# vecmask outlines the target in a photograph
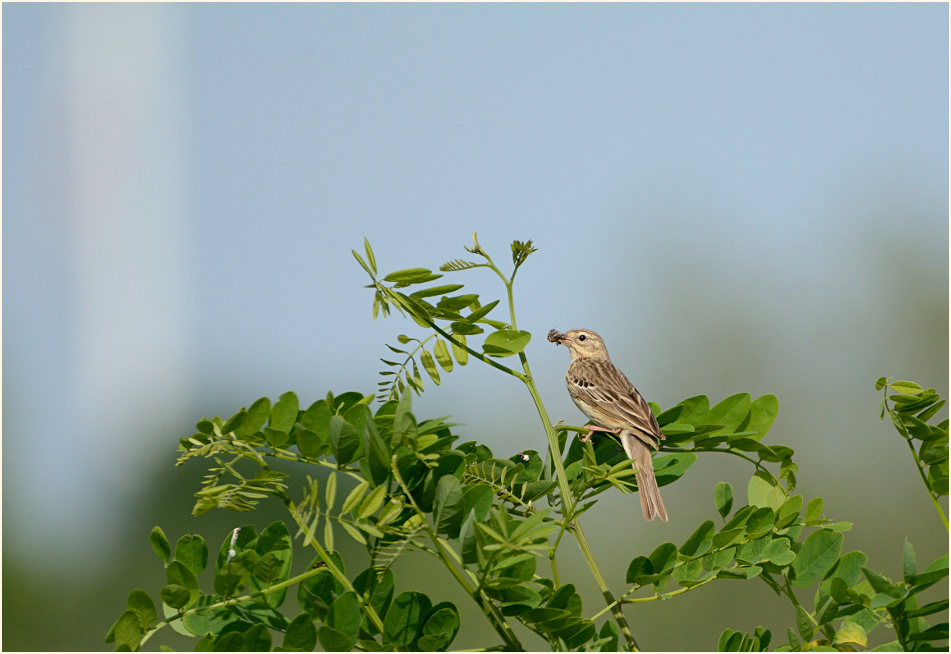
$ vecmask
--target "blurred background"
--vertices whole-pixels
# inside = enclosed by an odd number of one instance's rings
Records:
[[[796,448],[801,494],[825,497],[827,516],[856,522],[845,548],[866,550],[872,567],[899,577],[902,542],[912,539],[921,565],[947,551],[947,539],[898,435],[878,418],[877,376],[894,376],[948,391],[948,5],[936,4],[281,5],[7,4],[3,9],[3,646],[8,649],[96,650],[135,586],[157,595],[164,573],[148,544],[149,528],[160,523],[173,541],[185,533],[202,533],[216,549],[232,527],[251,521],[260,528],[283,515],[279,506],[248,514],[189,515],[202,467],[174,468],[176,442],[203,416],[229,415],[258,398],[295,390],[306,406],[329,390],[374,392],[386,343],[419,328],[398,318],[372,321],[365,275],[349,254],[369,237],[382,270],[437,265],[464,252],[474,230],[499,263],[507,263],[510,240],[533,238],[539,250],[520,272],[516,292],[520,327],[536,334],[527,351],[552,419],[582,422],[562,383],[569,355],[544,341],[548,328],[592,327],[603,335],[616,362],[647,397],[666,408],[691,395],[777,394],[781,411],[768,440]],[[712,455],[701,459],[681,482],[664,490],[670,524],[644,524],[636,498],[609,494],[586,520],[587,532],[616,591],[630,559],[666,541],[681,542],[713,511],[712,486],[726,479],[744,499],[748,468]],[[627,611],[642,646],[654,650],[713,649],[721,629],[785,628],[795,622],[789,605],[761,584],[723,581],[672,600]],[[517,382],[473,361],[415,400],[417,418],[453,415],[463,440],[483,440],[501,457],[546,444],[529,396]],[[398,586],[455,601],[470,620],[453,645],[462,649],[496,642],[448,577],[423,580],[417,558],[396,569]],[[578,553],[563,545],[563,576],[579,582],[588,615],[602,603]],[[457,278],[490,299],[501,293],[491,274],[477,269]],[[148,645],[190,646],[166,630]]]

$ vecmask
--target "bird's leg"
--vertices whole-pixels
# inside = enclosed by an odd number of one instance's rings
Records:
[[[595,431],[599,431],[612,433],[617,434],[623,430],[621,428],[617,428],[613,429],[600,426],[596,425],[587,425],[589,431],[579,439],[584,443],[590,442],[591,437]]]

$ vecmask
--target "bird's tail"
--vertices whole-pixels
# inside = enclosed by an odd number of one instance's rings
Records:
[[[621,435],[621,442],[629,458],[633,459],[642,510],[645,520],[650,521],[659,516],[663,521],[668,521],[667,511],[662,500],[655,476],[649,446],[632,434],[624,431]]]

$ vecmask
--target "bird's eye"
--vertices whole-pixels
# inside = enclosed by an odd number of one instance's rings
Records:
[[[586,335],[583,335],[583,334],[579,336],[579,341],[585,341],[586,339]]]

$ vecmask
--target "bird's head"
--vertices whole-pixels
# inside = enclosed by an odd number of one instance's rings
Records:
[[[595,332],[585,329],[576,329],[561,333],[551,329],[548,335],[548,341],[567,346],[573,360],[584,358],[609,359],[608,353],[602,338]]]

